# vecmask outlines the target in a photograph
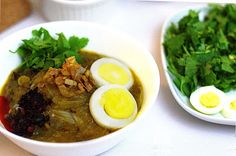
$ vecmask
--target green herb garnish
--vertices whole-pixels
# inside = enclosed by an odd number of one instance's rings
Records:
[[[26,39],[22,40],[24,42],[23,43],[16,51],[20,56],[22,60],[21,68],[26,69],[40,70],[41,69],[49,69],[47,68],[52,67],[59,68],[63,64],[66,58],[74,55],[78,63],[79,62],[81,61],[81,57],[79,53],[80,50],[86,46],[88,42],[88,38],[79,38],[76,36],[72,36],[67,39],[63,33],[59,33],[57,34],[58,38],[56,39],[52,37],[46,29],[42,28],[38,29],[40,30],[33,30],[32,32],[32,36],[30,39]]]
[[[177,25],[173,24],[168,28],[165,37],[164,46],[168,63],[168,68],[175,84],[184,95],[188,96],[199,86],[213,85],[226,92],[236,88],[236,4],[229,4],[224,6],[218,5],[209,5],[209,11],[202,22],[199,18],[199,12],[193,11],[194,10],[189,11],[188,15],[182,18]]]

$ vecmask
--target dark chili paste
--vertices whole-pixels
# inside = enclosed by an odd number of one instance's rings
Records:
[[[10,113],[6,116],[7,121],[8,121],[13,132],[14,133],[21,136],[30,136],[33,134],[34,130],[37,126],[41,127],[49,120],[49,116],[44,114],[44,112],[49,104],[51,103],[51,101],[44,98],[43,95],[38,92],[37,89],[33,89],[35,90],[31,90],[24,95],[23,95],[19,101],[17,106],[12,109]]]

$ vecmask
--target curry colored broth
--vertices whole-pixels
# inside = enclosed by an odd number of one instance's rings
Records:
[[[51,105],[47,109],[46,114],[50,114],[63,111],[72,113],[76,115],[78,121],[77,124],[72,124],[68,122],[65,122],[61,119],[57,117],[50,117],[49,121],[46,126],[40,127],[36,127],[33,134],[30,138],[36,140],[50,142],[74,142],[87,140],[97,138],[108,134],[114,131],[112,131],[97,125],[90,113],[89,108],[89,101],[91,96],[94,91],[89,93],[82,93],[79,97],[75,98],[74,97],[68,98],[61,96],[57,89],[58,88],[51,88],[49,89],[54,90],[52,96],[52,101]],[[17,78],[23,74],[33,78],[37,73],[29,71],[16,70],[12,72],[2,90],[1,94],[9,100],[10,104],[10,108],[13,108],[14,106],[19,100],[28,90],[19,86],[17,82]],[[142,101],[143,99],[142,86],[140,81],[133,71],[134,83],[130,90],[136,101],[140,111]],[[83,51],[80,53],[82,56],[82,66],[88,68],[91,66],[94,61],[105,56],[94,53],[94,52]],[[47,91],[43,92],[44,96],[50,97]]]

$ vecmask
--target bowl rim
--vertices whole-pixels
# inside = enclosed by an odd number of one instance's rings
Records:
[[[218,124],[234,126],[236,125],[236,121],[233,119],[221,118],[204,114],[197,111],[190,107],[183,101],[181,99],[177,93],[178,91],[183,97],[187,97],[183,95],[182,94],[179,90],[175,85],[167,68],[168,64],[165,53],[165,50],[163,45],[164,41],[165,34],[167,29],[174,19],[185,16],[191,10],[196,10],[201,12],[204,11],[208,11],[206,10],[210,8],[205,3],[204,5],[196,7],[191,7],[191,6],[180,10],[170,15],[164,22],[161,29],[161,37],[160,44],[161,50],[160,48],[161,56],[162,68],[164,72],[165,77],[167,81],[168,86],[174,98],[181,107],[187,112],[193,116],[202,120],[209,122]]]
[[[58,25],[69,24],[73,25],[74,24],[89,25],[96,28],[97,29],[103,30],[107,32],[112,32],[114,36],[115,35],[121,36],[122,38],[126,38],[129,42],[135,45],[140,49],[141,49],[140,52],[144,54],[150,62],[151,64],[152,69],[156,74],[155,85],[156,83],[155,89],[154,96],[150,96],[149,104],[143,108],[141,114],[139,113],[133,122],[126,126],[118,130],[107,135],[92,139],[83,141],[73,142],[58,143],[41,141],[34,140],[32,139],[19,136],[7,130],[2,126],[0,126],[0,133],[10,138],[27,143],[43,146],[52,147],[62,147],[81,146],[85,146],[91,144],[97,143],[98,142],[102,142],[107,139],[112,138],[119,135],[124,132],[127,131],[145,117],[145,113],[146,115],[150,109],[154,104],[159,93],[160,85],[160,75],[158,67],[155,60],[152,56],[148,49],[138,42],[132,37],[114,28],[104,25],[92,22],[84,21],[76,21],[70,20],[68,21],[60,21],[48,22],[35,25],[27,27],[23,29],[17,31],[11,34],[0,41],[1,42],[21,33],[25,31],[29,32],[36,28],[39,28],[44,26],[53,25]],[[1,121],[0,124],[1,125]]]
[[[108,0],[48,0],[50,1],[64,5],[72,5],[70,6],[75,5],[84,5],[82,6],[87,5],[92,5],[100,3],[107,1],[110,1]]]

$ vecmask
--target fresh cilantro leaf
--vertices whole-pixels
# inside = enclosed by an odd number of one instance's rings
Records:
[[[208,13],[203,20],[198,18],[200,13],[192,10],[176,24],[172,23],[167,30],[165,35],[164,46],[168,63],[168,69],[172,77],[175,84],[184,95],[189,96],[198,86],[213,85],[224,91],[228,91],[236,88],[236,15],[236,4],[219,5],[215,4],[210,4]]]
[[[50,67],[54,67],[59,68],[64,62],[66,58],[74,55],[78,63],[81,61],[81,57],[79,53],[79,51],[87,45],[89,40],[86,38],[80,38],[76,36],[72,36],[67,39],[65,35],[63,33],[59,33],[57,34],[58,38],[53,38],[47,30],[43,28],[40,28],[40,29],[32,31],[32,36],[30,39],[26,39],[22,40],[22,44],[16,51],[22,59],[22,64],[19,66],[24,69],[28,69],[29,68],[34,70],[47,69]]]
[[[71,49],[71,50],[78,51],[78,50],[83,48],[87,45],[89,40],[87,39],[89,38],[81,38],[81,39],[76,36],[72,36],[69,38],[69,42]]]

